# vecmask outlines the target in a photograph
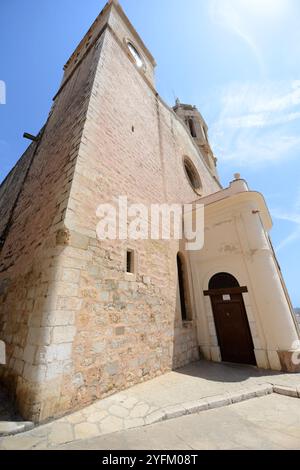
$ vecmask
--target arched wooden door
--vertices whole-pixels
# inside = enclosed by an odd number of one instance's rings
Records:
[[[218,340],[222,358],[223,361],[236,363],[256,365],[253,342],[243,298],[242,293],[247,291],[247,287],[240,287],[238,281],[231,275],[227,273],[219,273],[212,278],[209,284],[209,290],[203,294],[210,295],[213,312]]]

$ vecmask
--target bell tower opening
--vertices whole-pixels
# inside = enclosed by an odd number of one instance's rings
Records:
[[[184,123],[186,126],[189,133],[193,139],[199,150],[201,155],[205,162],[208,167],[213,174],[216,179],[219,180],[217,169],[217,160],[214,155],[209,143],[208,138],[208,129],[207,125],[202,116],[196,107],[188,104],[182,104],[177,98],[176,104],[173,110]]]
[[[195,128],[195,125],[193,119],[190,118],[188,121],[188,123],[191,135],[194,138],[198,137],[197,136]]]

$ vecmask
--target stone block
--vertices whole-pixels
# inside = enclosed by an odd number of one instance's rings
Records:
[[[81,309],[82,304],[83,300],[81,298],[75,297],[58,297],[57,300],[56,304],[56,308],[52,308],[49,310],[59,310],[76,311]]]
[[[221,396],[216,396],[207,398],[208,405],[208,409],[213,409],[221,407],[230,405],[231,403],[230,397],[225,395],[219,395]]]
[[[78,294],[79,288],[77,283],[64,282],[62,281],[60,282],[53,282],[52,285],[53,291],[55,292],[56,296],[71,297],[78,297]]]
[[[89,439],[97,436],[100,435],[100,432],[97,425],[92,423],[85,422],[80,424],[75,425],[74,429],[75,435],[75,439],[78,440]]]
[[[187,414],[191,414],[198,413],[204,411],[208,409],[208,403],[207,401],[203,399],[204,400],[199,400],[197,401],[184,403],[184,406]]]
[[[100,293],[100,300],[103,302],[108,302],[110,298],[110,293],[108,292],[104,292],[106,291]]]
[[[23,377],[27,380],[33,382],[42,382],[45,380],[46,372],[46,366],[42,365],[36,366],[38,365],[33,365],[27,364],[25,363],[23,374]]]
[[[253,387],[254,388],[245,389],[242,393],[242,401],[243,401],[255,398],[257,397],[256,392],[257,394],[257,389]]]
[[[265,396],[266,395],[271,394],[274,392],[274,388],[273,385],[269,384],[265,385],[262,385],[258,387],[255,391],[257,397]]]
[[[62,362],[53,362],[47,365],[46,376],[46,380],[51,380],[59,376],[63,373],[64,367],[64,363]]]
[[[89,245],[89,238],[85,235],[83,235],[77,232],[70,230],[69,243],[69,245],[75,248],[78,248],[82,250],[87,250],[87,249]]]
[[[76,332],[76,328],[72,326],[58,326],[53,328],[52,339],[53,343],[57,344],[62,343],[68,343],[73,342]]]
[[[112,405],[109,409],[109,414],[116,416],[120,418],[127,418],[129,415],[129,410],[124,407],[120,405],[114,404],[116,405]]]
[[[55,422],[57,423],[53,423],[51,427],[51,431],[48,437],[48,442],[50,446],[55,446],[63,444],[72,441],[74,438],[72,425],[70,423],[60,422]]]
[[[31,429],[33,429],[34,425],[33,423],[29,421],[23,422],[5,421],[1,421],[0,424],[0,436],[4,436],[13,435],[17,434],[22,433]]]
[[[92,345],[92,351],[97,354],[99,354],[105,351],[106,345],[107,344],[101,341],[95,341]]]
[[[68,245],[70,236],[69,231],[66,229],[61,229],[57,231],[56,236],[56,243],[58,246],[63,245]]]
[[[29,329],[28,338],[27,342],[31,345],[35,345],[39,346],[46,345],[50,344],[51,340],[51,328],[47,327],[39,327],[41,328],[35,327],[33,327]]]
[[[77,284],[78,283],[79,283],[80,278],[80,274],[81,274],[79,269],[65,268],[64,267],[62,274],[62,281],[64,281]]]
[[[81,373],[77,373],[73,378],[72,383],[76,386],[74,387],[79,388],[84,385],[84,379],[82,374]]]
[[[151,283],[151,278],[147,276],[143,276],[143,283],[146,285],[150,285]]]
[[[235,393],[229,393],[229,397],[232,404],[239,403],[247,399],[244,393],[242,392],[237,392]]]
[[[182,405],[176,405],[174,406],[170,406],[166,408],[164,408],[165,419],[172,419],[180,417],[185,415],[187,412],[186,408]]]
[[[61,344],[53,344],[49,346],[39,348],[36,353],[35,363],[46,364],[56,361],[65,361],[70,359],[71,355],[72,347],[72,343],[63,343]]]
[[[282,395],[291,397],[298,398],[298,392],[296,387],[283,386],[279,385],[274,385],[273,389],[274,391],[274,393]]]
[[[142,404],[138,404],[131,410],[130,417],[131,418],[143,418],[147,416],[147,413],[149,413],[149,405],[145,403],[140,403]]]
[[[102,433],[108,434],[122,430],[124,428],[123,419],[114,416],[110,416],[102,420],[100,425]]]
[[[57,310],[44,315],[42,321],[42,325],[45,326],[73,326],[75,322],[75,312],[71,311],[61,310]]]
[[[23,357],[24,361],[28,363],[33,364],[36,350],[36,347],[32,345],[28,344],[25,348],[24,350]]]
[[[105,366],[105,371],[110,375],[112,376],[117,374],[119,371],[119,362],[117,361],[109,363]]]
[[[120,283],[119,281],[119,287],[120,291],[125,290],[123,291],[128,291],[129,289],[129,282],[125,281],[121,281]]]
[[[24,361],[20,359],[16,359],[14,364],[13,369],[13,370],[17,373],[15,374],[22,375],[24,367]]]
[[[165,419],[165,414],[163,410],[159,410],[154,412],[153,412],[145,417],[144,420],[145,424],[148,425],[149,425],[163,421]]]
[[[124,429],[131,429],[141,427],[145,425],[145,423],[144,419],[140,418],[125,418],[123,424]]]

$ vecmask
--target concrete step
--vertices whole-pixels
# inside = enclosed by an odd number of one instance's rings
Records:
[[[151,415],[146,418],[146,425],[153,424],[157,422],[177,418],[186,415],[198,413],[204,411],[226,406],[251,399],[268,395],[274,392],[272,384],[262,384],[232,393],[231,392],[220,395],[218,395],[202,398],[196,401],[173,406],[167,407],[158,411],[153,414],[153,419],[151,419]]]
[[[0,437],[6,436],[13,435],[27,431],[28,431],[34,428],[34,423],[25,421],[0,421]]]

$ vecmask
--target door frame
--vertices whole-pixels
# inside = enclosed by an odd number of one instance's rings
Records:
[[[253,360],[254,361],[248,364],[257,366],[257,364],[253,339],[245,304],[244,299],[242,294],[248,292],[248,288],[245,286],[241,287],[224,288],[214,289],[210,289],[203,292],[204,296],[210,297],[213,315],[215,327],[217,335],[220,351],[222,361],[224,360],[223,355],[221,341],[221,334],[216,319],[216,312],[215,307],[217,304],[222,305],[233,303],[239,303],[242,310],[242,314],[244,318],[245,324],[249,337],[249,346],[251,346]],[[235,299],[221,300],[223,299],[219,298],[226,295],[235,296]]]

